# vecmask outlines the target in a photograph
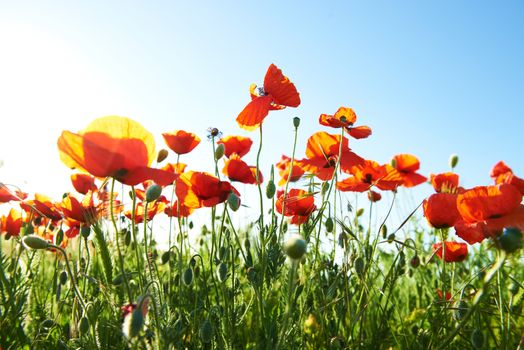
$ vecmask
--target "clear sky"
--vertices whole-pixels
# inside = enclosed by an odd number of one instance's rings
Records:
[[[318,114],[335,112],[339,106],[351,106],[358,114],[358,124],[371,126],[374,134],[366,140],[350,141],[350,146],[363,157],[386,163],[396,153],[412,153],[420,158],[423,174],[447,171],[449,154],[458,153],[461,160],[457,170],[465,187],[490,184],[489,171],[497,161],[504,160],[520,177],[524,176],[524,64],[524,2],[520,1],[286,1],[0,1],[0,161],[0,181],[54,196],[70,189],[68,169],[59,162],[56,141],[62,130],[80,130],[96,117],[112,114],[132,117],[159,137],[162,132],[183,129],[197,133],[204,140],[194,153],[184,159],[194,169],[210,169],[209,143],[204,142],[207,128],[214,125],[227,134],[249,135],[258,143],[258,132],[248,133],[238,128],[234,119],[249,100],[248,88],[251,83],[261,84],[269,63],[275,63],[295,84],[303,100],[299,108],[270,113],[264,124],[263,172],[268,175],[269,164],[278,161],[282,153],[290,154],[292,142],[292,117],[302,118],[297,156],[302,158],[307,137],[318,130],[331,131],[318,125]],[[254,149],[246,159],[254,165]]]

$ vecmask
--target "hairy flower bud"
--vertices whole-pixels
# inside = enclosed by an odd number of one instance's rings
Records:
[[[457,166],[459,159],[458,155],[454,154],[452,154],[449,159],[449,164],[451,169],[453,169]]]
[[[24,237],[23,236],[22,243],[27,247],[33,249],[45,249],[49,248],[51,244],[47,241],[39,236],[38,236],[34,234],[31,234]]]
[[[306,253],[307,249],[307,244],[305,240],[298,234],[294,234],[284,243],[283,248],[284,252],[292,259],[298,260]]]
[[[156,184],[152,184],[147,188],[146,195],[146,202],[151,202],[159,198],[162,192],[162,188],[160,185]]]
[[[157,156],[157,163],[160,163],[167,158],[168,154],[168,151],[165,149],[160,149]]]

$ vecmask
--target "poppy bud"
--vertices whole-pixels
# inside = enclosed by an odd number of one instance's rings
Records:
[[[323,184],[322,182],[321,193],[321,195],[324,196],[327,192],[329,188],[329,184],[326,180]]]
[[[207,343],[206,344],[211,342],[213,337],[213,327],[209,319],[206,319],[200,328],[199,333],[201,339],[203,343]]]
[[[220,282],[225,282],[227,278],[228,267],[227,264],[223,263],[220,263],[218,266],[217,275]]]
[[[273,195],[274,197],[276,191],[276,187],[274,182],[273,180],[269,180],[266,189],[266,197],[269,199],[273,198]]]
[[[146,202],[151,202],[159,198],[162,192],[162,188],[160,185],[156,184],[153,184],[149,186],[146,192]]]
[[[301,258],[306,253],[307,249],[307,244],[305,240],[301,236],[297,234],[293,234],[284,244],[283,249],[286,254],[292,259],[297,260]]]
[[[189,267],[184,271],[182,280],[185,285],[187,286],[191,285],[191,284],[193,280],[193,271],[191,267]]]
[[[510,292],[512,295],[516,295],[518,292],[520,288],[520,287],[519,283],[515,282],[513,282],[510,287]]]
[[[392,243],[395,239],[396,237],[394,233],[390,234],[387,238],[388,243]]]
[[[170,251],[168,251],[164,252],[161,256],[161,260],[162,264],[167,264],[165,263],[169,262],[171,253]]]
[[[364,208],[360,208],[358,209],[357,209],[356,213],[356,217],[360,217],[364,212]]]
[[[131,243],[132,235],[130,231],[128,230],[124,230],[124,242],[126,246],[129,246]]]
[[[233,192],[231,192],[228,197],[227,201],[229,206],[233,211],[237,211],[240,205],[240,198]]]
[[[125,317],[123,325],[123,333],[129,338],[133,338],[137,336],[140,332],[144,323],[144,317],[140,309],[136,308]]]
[[[390,162],[390,165],[394,168],[396,168],[397,164],[396,158],[392,158]]]
[[[382,235],[383,238],[385,239],[387,236],[388,230],[386,225],[385,224],[381,226],[380,231]]]
[[[293,124],[295,128],[298,128],[300,124],[300,120],[301,121],[299,117],[294,117],[293,120]]]
[[[511,253],[519,249],[523,246],[523,239],[522,232],[516,228],[510,227],[506,227],[501,235],[497,238],[500,248],[507,252],[507,253]]]
[[[90,234],[90,227],[88,226],[82,226],[80,229],[81,236],[84,238],[88,238]]]
[[[225,147],[223,143],[219,143],[221,144],[218,144],[215,150],[214,156],[216,161],[222,158],[224,154],[225,150]]]
[[[451,168],[452,169],[453,169],[457,166],[459,159],[458,155],[454,154],[452,154],[449,159],[449,164]]]
[[[465,301],[461,300],[455,303],[454,318],[458,321],[464,318],[468,310],[468,305]]]
[[[483,347],[484,343],[484,337],[482,332],[478,329],[474,329],[471,335],[471,343],[475,349],[480,349]]]
[[[357,257],[354,262],[354,266],[356,273],[360,276],[362,276],[364,272],[365,267],[365,263],[363,258],[361,257]]]
[[[59,276],[59,280],[61,285],[65,285],[67,282],[68,276],[66,271],[65,270],[61,272]]]
[[[87,317],[85,316],[84,316],[80,319],[79,324],[79,328],[80,334],[84,335],[88,332],[89,328],[89,321]]]
[[[45,249],[49,248],[51,244],[49,242],[42,238],[34,234],[32,234],[24,237],[23,236],[22,242],[27,248],[36,249]]]
[[[247,237],[244,241],[244,246],[246,250],[249,250],[251,246],[251,244],[248,238]]]
[[[168,154],[168,151],[165,149],[160,149],[157,156],[157,163],[160,163],[167,158]]]
[[[60,230],[58,231],[55,239],[56,245],[58,245],[60,246],[61,242],[62,243],[64,236],[64,231],[62,229],[58,229]]]
[[[325,223],[326,231],[330,233],[333,231],[334,225],[333,219],[330,217],[328,217]]]

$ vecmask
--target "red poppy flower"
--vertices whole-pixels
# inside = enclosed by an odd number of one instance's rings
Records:
[[[444,299],[444,294],[442,290],[441,289],[437,289],[436,292],[438,296],[439,299],[442,300]],[[450,301],[452,298],[452,294],[448,291],[446,291],[445,296],[446,301]]]
[[[425,218],[432,227],[439,228],[446,228],[453,227],[457,221],[461,219],[456,203],[457,195],[448,193],[436,193],[433,194],[423,201],[423,209]]]
[[[306,159],[296,161],[297,165],[307,172],[313,174],[323,181],[330,180],[333,175],[340,151],[341,149],[340,168],[343,171],[348,171],[352,166],[364,163],[364,159],[351,151],[348,145],[349,143],[347,138],[343,138],[339,135],[334,135],[324,132],[317,132],[311,136],[308,140],[306,151]]]
[[[188,164],[180,163],[168,163],[160,169],[167,171],[168,171],[175,174],[180,174],[184,172],[187,165]]]
[[[152,161],[156,159],[154,136],[136,122],[130,119],[116,116],[97,118],[85,129],[77,134],[65,130],[58,140],[58,147],[61,161],[71,168],[80,170],[100,178],[112,177],[124,184],[135,185],[148,179],[154,180],[157,184],[168,185],[174,181],[173,174],[159,169],[149,168]]]
[[[86,174],[80,174],[76,173],[78,174],[72,174],[71,176],[71,180],[72,184],[76,191],[80,193],[85,195],[86,194],[90,191],[96,191],[97,187],[95,183],[95,179],[93,176]]]
[[[293,83],[287,77],[282,74],[282,71],[273,64],[271,64],[268,69],[265,76],[263,88],[258,88],[258,95],[256,92],[256,85],[251,85],[250,89],[252,100],[243,110],[238,116],[236,120],[240,127],[250,131],[256,129],[263,121],[270,110],[282,109],[286,107],[298,107],[300,104],[300,97]]]
[[[433,244],[433,251],[435,251],[437,256],[442,259],[443,254],[444,256],[444,262],[460,262],[465,260],[468,254],[468,248],[466,243],[463,243],[451,241],[444,242],[444,254],[442,250],[442,242],[440,242]]]
[[[223,144],[225,149],[224,154],[229,158],[232,154],[236,153],[239,157],[243,157],[245,155],[249,152],[253,142],[250,138],[241,136],[226,136],[219,140],[216,144]]]
[[[524,179],[515,176],[511,168],[509,168],[502,160],[495,165],[491,171],[490,175],[494,180],[496,184],[506,183],[515,186],[519,190],[522,195],[524,195]]]
[[[164,212],[166,205],[165,203],[157,201],[153,203],[149,203],[147,206],[147,220],[149,221],[153,219],[157,214]],[[137,203],[135,212],[134,223],[139,224],[143,222],[146,215],[145,209],[145,205],[143,202]],[[130,220],[132,220],[133,216],[132,210],[128,210],[123,213]]]
[[[458,195],[457,200],[457,207],[463,219],[467,222],[478,222],[502,216],[516,209],[521,204],[522,196],[518,189],[512,185],[508,184],[500,184],[495,186],[479,186]]]
[[[0,233],[6,234],[10,236],[19,236],[22,226],[24,222],[24,218],[21,211],[11,208],[7,216],[2,216],[0,219]]]
[[[276,164],[278,171],[279,169],[279,174],[281,178],[278,183],[279,186],[283,186],[289,178],[289,182],[296,182],[304,175],[305,171],[298,165],[296,161],[293,164],[292,170],[290,169],[291,165],[291,158],[282,154],[281,161]],[[291,171],[291,177],[289,175]]]
[[[278,213],[282,214],[284,209],[284,216],[291,216],[291,223],[299,225],[307,221],[309,216],[316,208],[314,201],[313,193],[309,193],[300,189],[291,189],[284,197],[284,191],[277,191],[277,200],[275,204]]]
[[[357,117],[355,113],[352,108],[346,107],[340,107],[334,115],[321,114],[319,118],[319,124],[335,128],[339,128],[344,127],[349,134],[351,136],[357,139],[366,138],[371,135],[372,131],[368,126],[361,126],[355,127],[353,126],[356,121]]]
[[[435,175],[433,174],[430,175],[430,181],[436,192],[441,193],[454,193],[463,190],[459,188],[459,177],[457,174],[450,172],[438,174]]]
[[[177,130],[170,133],[164,133],[162,134],[165,141],[169,148],[179,155],[188,153],[192,151],[200,142],[200,138],[196,135],[192,133],[181,130]]]
[[[20,205],[27,213],[31,213],[35,217],[45,217],[50,219],[53,221],[58,221],[62,219],[62,214],[58,206],[48,197],[44,195],[36,193],[34,199],[25,201],[20,203]]]
[[[6,203],[12,201],[19,201],[23,200],[27,198],[27,193],[22,192],[18,189],[14,190],[10,190],[7,186],[2,183],[0,183],[0,203]]]
[[[382,197],[381,194],[372,190],[371,190],[367,192],[368,198],[371,202],[376,202],[380,201]]]
[[[189,208],[211,207],[223,202],[227,199],[230,193],[233,192],[240,195],[232,185],[226,181],[221,181],[217,178],[205,172],[200,172],[190,171],[182,174],[177,182],[177,185],[175,191],[180,203]]]
[[[256,184],[257,182],[256,176],[257,172],[256,166],[249,166],[235,153],[233,153],[230,158],[226,160],[225,165],[223,169],[223,173],[232,181],[236,181],[247,184]],[[258,179],[261,184],[263,181],[262,173],[259,170],[258,175]]]
[[[356,165],[350,168],[350,172],[354,175],[342,181],[337,182],[337,188],[342,191],[348,191],[363,192],[369,190],[373,185],[382,190],[394,190],[402,184],[402,179],[398,172],[391,166],[386,164],[384,165],[380,165],[376,162],[371,160],[365,160],[362,164]]]
[[[408,187],[413,187],[427,181],[426,177],[417,173],[420,167],[420,163],[418,159],[414,156],[409,154],[400,154],[394,156],[394,166],[399,173],[403,181],[403,186]]]
[[[193,213],[194,209],[188,207],[183,204],[178,205],[178,201],[174,201],[173,205],[166,205],[164,212],[167,216],[172,217],[187,217]]]
[[[60,202],[60,207],[64,216],[65,217],[71,220],[73,220],[86,226],[89,226],[96,222],[98,218],[97,209],[94,203],[93,197],[91,193],[86,195],[81,202],[76,198],[68,194],[63,198],[61,204]]]
[[[486,222],[469,223],[461,219],[457,220],[454,225],[457,236],[465,241],[470,244],[480,243],[488,236],[487,231]]]

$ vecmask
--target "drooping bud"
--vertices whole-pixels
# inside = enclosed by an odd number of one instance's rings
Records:
[[[222,262],[218,266],[217,272],[218,280],[221,282],[225,282],[227,278],[228,268],[227,264]]]
[[[456,154],[452,154],[449,159],[449,164],[451,169],[453,169],[457,166],[459,159],[458,155]]]
[[[146,202],[151,202],[159,198],[162,192],[162,188],[160,185],[156,184],[152,184],[147,188],[146,195]]]
[[[330,233],[333,231],[334,225],[333,219],[330,217],[328,217],[325,223],[326,231]]]
[[[484,336],[481,330],[477,329],[474,329],[471,335],[471,339],[470,339],[474,349],[480,349],[483,347],[484,343]]]
[[[465,301],[461,300],[459,301],[457,301],[454,306],[455,310],[454,311],[454,318],[458,321],[459,321],[464,318],[466,314],[468,311],[468,305]]]
[[[420,264],[420,259],[418,255],[416,255],[412,257],[410,261],[410,265],[414,268],[417,268]]]
[[[65,285],[67,283],[68,275],[66,271],[64,270],[60,273],[59,278],[59,280],[61,285]]]
[[[357,257],[354,262],[355,273],[356,272],[359,276],[362,276],[364,272],[365,267],[365,263],[363,258],[361,257]]]
[[[221,144],[218,144],[215,150],[214,156],[216,161],[222,158],[225,152],[225,147],[223,143],[219,143]]]
[[[186,268],[183,274],[182,279],[183,283],[187,286],[191,285],[191,284],[193,280],[193,271],[191,267],[187,267],[189,268]]]
[[[299,117],[294,117],[293,120],[293,124],[295,128],[298,128],[300,124],[300,120],[301,121]]]
[[[49,248],[51,244],[47,241],[39,236],[38,236],[34,234],[31,234],[24,237],[23,236],[22,242],[27,248],[34,249],[45,249]]]
[[[507,252],[507,253],[511,253],[523,247],[524,242],[523,241],[523,235],[521,231],[515,228],[511,227],[506,227],[501,235],[497,238],[500,248]]]
[[[229,195],[227,200],[228,204],[231,209],[231,210],[236,211],[239,209],[240,205],[240,198],[233,192],[232,191]]]
[[[167,158],[168,154],[168,151],[165,149],[160,149],[157,156],[157,163],[160,163]]]
[[[64,237],[64,231],[61,229],[59,229],[55,238],[55,242],[59,247],[62,242]]]
[[[306,253],[307,249],[307,244],[305,240],[301,236],[297,234],[292,234],[284,244],[283,247],[284,252],[292,259],[297,260],[301,258]]]
[[[87,317],[85,316],[84,316],[80,319],[79,324],[79,328],[80,334],[84,335],[88,332],[89,328],[89,321]]]
[[[211,342],[213,337],[213,327],[210,321],[206,317],[206,319],[200,328],[199,333],[202,342],[207,344]]]

